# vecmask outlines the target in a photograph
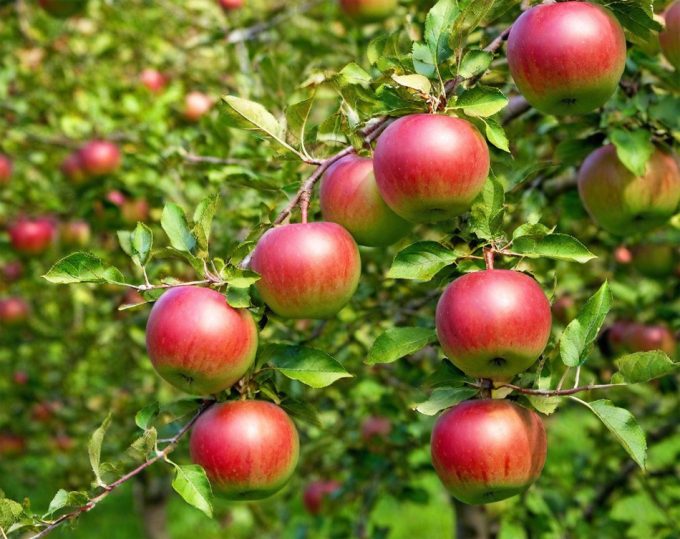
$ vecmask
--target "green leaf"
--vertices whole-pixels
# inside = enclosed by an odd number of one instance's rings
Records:
[[[232,307],[237,309],[242,308],[246,308],[250,306],[250,287],[243,287],[241,288],[233,286],[229,286],[227,290],[226,298],[228,304]]]
[[[526,395],[526,397],[529,402],[536,410],[545,415],[551,415],[556,409],[561,401],[561,397],[557,396],[531,395]]]
[[[226,110],[229,120],[228,126],[253,131],[259,135],[272,138],[288,149],[291,149],[285,141],[285,129],[274,116],[265,109],[261,104],[237,97],[228,95],[221,98],[228,106]]]
[[[574,237],[564,234],[550,234],[545,236],[533,236],[527,235],[516,238],[513,243],[512,250],[517,253],[532,258],[549,258],[584,263],[597,257],[589,251],[587,247]]]
[[[454,263],[459,255],[455,251],[445,247],[439,243],[432,241],[422,241],[410,245],[400,251],[395,257],[387,274],[387,278],[402,279],[409,279],[425,281],[429,281],[443,268]]]
[[[145,461],[150,453],[155,450],[157,441],[157,431],[154,427],[148,429],[126,449],[126,455],[137,462]]]
[[[587,359],[590,347],[596,338],[612,304],[612,295],[606,280],[598,291],[588,300],[575,319],[570,322],[563,332],[560,341],[560,352],[563,363],[570,367],[582,365]]]
[[[399,75],[393,74],[391,78],[401,86],[416,90],[424,94],[429,95],[431,90],[431,84],[428,78],[419,74]]]
[[[429,78],[433,78],[436,74],[435,61],[430,50],[426,44],[420,43],[413,43],[411,56],[412,56],[413,65],[416,73]]]
[[[637,464],[644,470],[645,466],[647,447],[646,441],[644,433],[633,416],[628,410],[614,406],[612,402],[608,400],[598,400],[589,403],[573,397],[571,398],[587,407],[595,414],[614,435]]]
[[[485,125],[485,133],[486,137],[491,144],[503,151],[510,153],[509,145],[509,141],[503,128],[494,118],[481,118]]]
[[[492,239],[498,235],[502,224],[505,198],[503,186],[492,175],[485,184],[482,191],[472,204],[470,218],[470,224],[475,234],[482,239]]]
[[[161,218],[161,225],[168,237],[173,248],[183,252],[191,253],[195,249],[197,242],[189,227],[185,212],[182,208],[173,203],[168,203],[163,210]]]
[[[609,138],[616,148],[617,156],[621,161],[631,172],[637,176],[644,176],[647,164],[654,150],[654,146],[651,141],[651,135],[648,131],[641,129],[631,132],[620,129],[615,129],[609,134]]]
[[[452,108],[459,109],[463,109],[464,113],[470,116],[477,116],[484,117],[491,116],[504,108],[508,102],[507,98],[499,89],[492,87],[478,85],[470,89],[465,91],[460,95],[452,106]]]
[[[193,235],[196,239],[199,251],[198,256],[204,258],[208,256],[209,241],[211,232],[212,222],[216,213],[219,202],[219,194],[214,194],[207,197],[200,202],[196,208],[193,217],[194,226],[192,230]]]
[[[159,402],[154,402],[146,406],[137,412],[135,416],[135,422],[138,427],[143,430],[147,430],[159,414]]]
[[[623,26],[634,36],[647,39],[651,31],[657,32],[662,30],[662,26],[653,19],[652,2],[647,1],[641,2],[634,0],[609,0],[606,4],[608,8],[612,10]]]
[[[0,529],[6,530],[13,524],[18,521],[21,516],[24,512],[22,505],[8,498],[0,497]]]
[[[440,412],[474,396],[478,391],[477,389],[468,387],[443,387],[441,388],[436,388],[432,393],[429,399],[414,406],[415,410],[425,415],[432,416]]]
[[[51,501],[47,511],[43,516],[44,519],[48,519],[57,512],[63,509],[79,507],[85,505],[89,500],[87,493],[82,491],[67,491],[63,489],[60,489]]]
[[[322,423],[316,410],[312,405],[305,401],[301,401],[290,399],[286,399],[280,403],[280,406],[294,418],[298,419],[318,428],[322,428]]]
[[[91,466],[95,476],[98,486],[105,486],[105,484],[101,478],[101,449],[104,437],[111,423],[111,413],[109,413],[100,427],[96,429],[92,435],[88,444],[88,452]]]
[[[425,32],[424,37],[435,65],[438,65],[447,60],[453,52],[449,45],[453,24],[459,14],[459,8],[456,0],[439,0],[430,10],[426,17]]]
[[[213,496],[210,483],[204,469],[199,465],[194,464],[188,465],[178,465],[173,463],[175,467],[175,475],[172,482],[173,489],[189,504],[197,508],[211,518],[213,514],[212,501]]]
[[[270,344],[263,347],[260,353],[263,362],[269,363],[271,367],[276,369],[287,377],[301,382],[314,388],[320,388],[328,386],[342,378],[352,377],[339,362],[325,352],[315,349],[294,345]]]
[[[149,261],[153,244],[153,234],[150,228],[144,224],[140,222],[131,234],[130,246],[134,263],[141,267],[145,266]]]
[[[551,234],[553,230],[544,225],[540,223],[525,223],[520,225],[513,231],[512,235],[512,239],[515,240],[518,238],[525,236],[532,236],[536,238],[542,238],[549,234]]]
[[[482,50],[469,50],[464,56],[458,70],[458,75],[467,79],[483,73],[490,65],[493,59],[493,54]]]
[[[369,351],[368,357],[365,362],[370,365],[381,363],[390,363],[395,361],[400,358],[413,353],[436,341],[436,334],[434,330],[428,328],[412,327],[401,327],[387,330],[378,337]]]
[[[668,355],[658,349],[653,351],[639,352],[623,356],[616,360],[615,362],[619,370],[612,378],[612,383],[642,383],[670,374],[680,367],[680,363],[674,363]]]
[[[125,279],[121,272],[116,268],[111,266],[106,267],[101,259],[89,253],[83,252],[77,252],[69,255],[56,262],[43,278],[52,283],[61,284],[66,284],[86,282],[99,283],[107,282],[117,284],[125,283]]]
[[[286,110],[286,117],[288,132],[298,140],[298,141],[303,142],[305,141],[305,135],[310,118],[312,107],[316,96],[311,97],[291,105]]]
[[[359,85],[363,86],[369,84],[372,79],[369,73],[368,73],[356,63],[353,62],[348,64],[336,75],[335,80],[340,86],[353,85]]]

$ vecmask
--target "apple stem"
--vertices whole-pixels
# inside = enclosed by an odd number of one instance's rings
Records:
[[[494,250],[490,248],[484,248],[484,260],[486,265],[486,269],[489,270],[493,270],[494,268]]]

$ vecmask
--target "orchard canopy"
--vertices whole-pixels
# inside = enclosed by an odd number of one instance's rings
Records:
[[[342,539],[561,539],[680,538],[680,374],[677,345],[680,330],[680,2],[641,0],[546,1],[533,0],[0,0],[0,539],[53,537],[119,539]]]

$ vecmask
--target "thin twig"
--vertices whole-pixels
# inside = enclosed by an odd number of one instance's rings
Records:
[[[607,389],[617,387],[626,386],[627,384],[620,383],[622,384],[595,384],[567,389],[544,390],[540,390],[525,388],[511,384],[505,384],[495,385],[493,389],[506,388],[510,388],[522,394],[546,396],[563,396],[572,395],[581,392],[600,389]]]

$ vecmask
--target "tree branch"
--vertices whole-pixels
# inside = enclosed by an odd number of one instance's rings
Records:
[[[567,389],[543,390],[531,389],[511,384],[504,384],[494,385],[494,389],[505,388],[509,388],[522,394],[545,396],[566,396],[575,394],[581,392],[600,389],[607,389],[617,387],[626,386],[627,384],[620,383],[622,384],[595,384]],[[481,386],[475,385],[476,388]]]

